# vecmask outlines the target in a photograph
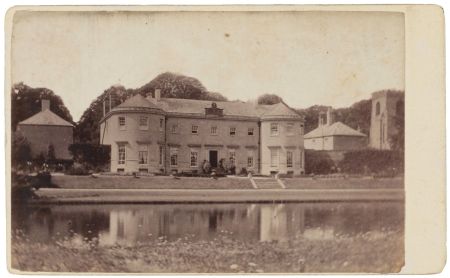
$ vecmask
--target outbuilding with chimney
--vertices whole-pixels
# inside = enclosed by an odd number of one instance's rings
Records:
[[[50,100],[41,100],[41,111],[27,119],[18,123],[17,132],[21,133],[26,138],[30,145],[32,158],[35,158],[41,154],[47,157],[51,148],[52,148],[56,159],[61,160],[70,160],[72,157],[68,149],[73,142],[73,124],[61,118],[50,110]]]
[[[326,112],[324,111],[320,112],[319,116],[318,127],[304,135],[304,143],[305,149],[335,151],[345,151],[362,149],[367,147],[367,136],[364,134],[340,122],[333,122],[332,108],[328,107]]]

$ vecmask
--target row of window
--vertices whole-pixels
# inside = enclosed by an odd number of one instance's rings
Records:
[[[148,130],[149,126],[149,117],[145,116],[140,116],[139,119],[139,129],[142,130]],[[126,130],[126,117],[122,116],[120,116],[119,118],[118,116],[119,129],[122,130]],[[164,120],[165,119],[161,118],[159,120],[159,128],[161,132],[164,128]]]
[[[144,130],[148,130],[149,124],[149,120],[147,116],[139,116],[139,129]],[[270,136],[277,136],[279,133],[279,123],[271,123],[270,128]],[[289,137],[289,135],[294,135],[294,131],[295,123],[290,122],[286,124],[286,133]],[[119,130],[126,130],[126,117],[118,117],[119,121]],[[199,125],[191,125],[191,134],[199,134]],[[210,131],[210,135],[218,135],[218,126],[211,126]],[[229,136],[236,136],[236,127],[229,127]],[[171,133],[178,133],[178,128],[179,130],[178,124],[173,124],[171,127]],[[254,128],[250,126],[247,130],[247,135],[252,136],[254,135]],[[164,125],[164,119],[160,118],[159,127],[162,132]],[[303,135],[303,124],[300,124],[300,134]]]
[[[144,145],[140,145],[138,152],[138,158],[139,164],[148,164],[148,146]],[[270,167],[277,167],[279,163],[279,149],[270,149]],[[124,144],[120,144],[118,147],[118,164],[125,164],[126,153],[126,149]],[[178,166],[178,148],[170,148],[170,166]],[[198,150],[191,150],[190,155],[190,167],[198,167],[198,158],[199,154]],[[288,168],[293,167],[293,151],[286,151],[286,164]],[[247,156],[247,167],[254,167],[254,160],[252,151],[248,151]],[[230,165],[235,165],[236,157],[236,152],[232,150],[228,152],[229,160]],[[161,145],[159,148],[159,165],[163,165],[163,148]],[[300,150],[300,165],[302,165],[302,153]]]

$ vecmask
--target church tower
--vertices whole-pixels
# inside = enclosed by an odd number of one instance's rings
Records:
[[[371,124],[370,129],[370,147],[375,149],[388,150],[392,149],[390,140],[393,135],[398,131],[395,122],[395,117],[401,113],[404,113],[404,93],[401,91],[380,91],[372,94]]]

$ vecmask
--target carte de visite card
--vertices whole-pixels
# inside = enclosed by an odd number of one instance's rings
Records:
[[[440,272],[445,264],[445,149],[444,16],[441,7],[429,5],[297,5],[287,6],[20,6],[11,8],[6,15],[6,99],[8,239],[8,269],[14,273],[98,273],[249,274],[348,273],[419,274]]]

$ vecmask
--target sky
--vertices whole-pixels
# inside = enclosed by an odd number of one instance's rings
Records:
[[[168,71],[198,78],[208,90],[221,93],[229,99],[252,100],[265,93],[274,93],[282,97],[289,106],[296,108],[306,108],[316,104],[332,106],[336,108],[349,106],[357,101],[370,98],[371,93],[385,89],[404,90],[404,16],[400,13],[374,12],[31,12],[22,11],[15,14],[13,21],[11,64],[11,79],[13,83],[22,82],[32,87],[45,87],[52,90],[61,97],[76,121],[95,98],[112,85],[120,84],[128,88],[137,88],[145,84],[161,73]]]

